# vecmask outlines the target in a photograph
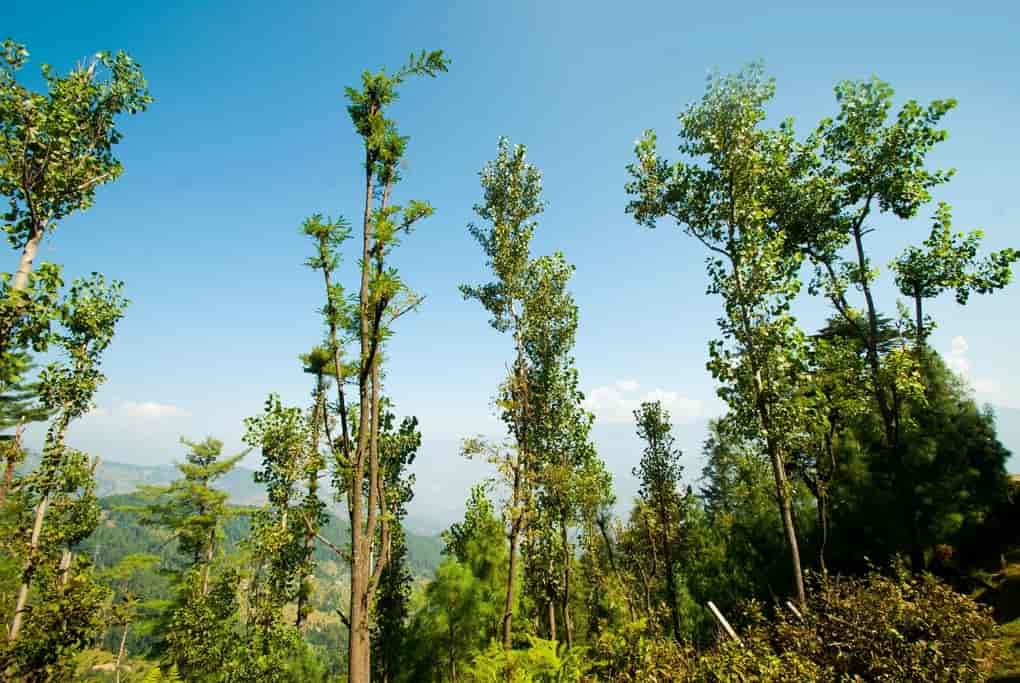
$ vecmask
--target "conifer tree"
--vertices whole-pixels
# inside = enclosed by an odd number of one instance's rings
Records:
[[[681,479],[683,467],[680,463],[681,452],[676,447],[668,411],[664,410],[659,401],[643,403],[638,411],[634,412],[638,435],[645,443],[639,465],[632,471],[639,483],[638,495],[654,517],[655,543],[663,554],[662,571],[665,579],[667,603],[670,611],[672,635],[679,640],[682,636],[681,619],[676,581],[678,570],[678,553],[683,540],[679,534],[684,522],[684,499]]]
[[[183,568],[176,571],[175,600],[164,615],[162,648],[169,663],[175,665],[186,679],[196,672],[215,671],[236,656],[236,643],[233,631],[237,605],[238,574],[228,566],[214,576],[213,569],[222,550],[223,525],[236,511],[229,509],[226,493],[213,487],[214,483],[237,465],[246,452],[223,458],[221,441],[209,437],[199,443],[182,438],[180,442],[189,449],[183,462],[176,465],[182,476],[167,486],[144,486],[140,491],[148,501],[145,506],[137,508],[143,524],[158,526],[168,530],[176,541]]]

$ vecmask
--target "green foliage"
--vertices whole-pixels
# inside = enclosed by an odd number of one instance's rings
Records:
[[[217,544],[222,537],[222,523],[231,513],[227,505],[227,494],[212,488],[211,484],[235,466],[245,453],[222,458],[222,441],[209,437],[201,442],[193,442],[182,438],[180,442],[189,448],[184,461],[176,466],[183,476],[168,486],[162,487],[151,486],[140,489],[149,503],[138,510],[144,523],[169,529],[177,538],[179,551],[188,561],[187,566],[207,565],[212,562]]]
[[[991,636],[993,624],[988,610],[929,576],[889,578],[874,572],[862,577],[826,580],[817,576],[812,577],[811,601],[801,620],[782,612],[776,624],[774,637],[778,649],[793,652],[814,662],[833,679],[857,679],[879,681],[984,681],[982,641]]]
[[[409,629],[409,650],[405,658],[405,677],[397,680],[446,680],[453,670],[462,670],[470,661],[472,656],[490,641],[499,637],[507,575],[508,550],[505,541],[503,525],[482,486],[475,486],[467,503],[463,521],[455,524],[444,534],[446,558],[436,571],[434,578],[415,598],[412,604],[413,615]]]
[[[239,644],[235,629],[238,606],[237,596],[238,576],[231,570],[225,570],[209,584],[199,569],[192,569],[183,577],[174,605],[169,612],[164,634],[167,662],[178,668],[185,680],[208,681],[225,680],[226,671],[223,666],[236,657]]]
[[[727,640],[705,651],[650,635],[643,620],[601,634],[593,646],[592,667],[587,681],[788,681],[866,680],[871,681],[985,681],[981,641],[989,636],[993,625],[985,609],[930,576],[891,578],[874,573],[858,578],[827,578],[818,574],[809,576],[810,598],[800,618],[780,607],[771,621],[765,619],[758,603],[749,603],[741,620],[746,626],[740,631],[740,644]]]
[[[801,421],[801,403],[795,399],[804,361],[804,335],[789,309],[800,288],[801,252],[789,249],[785,216],[798,214],[804,171],[790,121],[775,129],[762,128],[766,104],[774,95],[774,81],[765,77],[760,66],[754,64],[735,75],[710,77],[704,97],[680,115],[680,153],[687,159],[670,164],[657,155],[655,134],[648,130],[635,147],[637,162],[627,167],[632,177],[626,188],[633,198],[626,209],[641,224],[653,228],[657,219],[668,216],[707,248],[708,293],[722,296],[724,315],[717,319],[722,338],[710,342],[708,368],[720,383],[717,393],[727,404],[736,423],[748,437],[760,437],[773,468],[777,500],[791,559],[795,589],[801,602],[804,596],[798,540],[793,523],[785,466],[793,446],[787,438]]]
[[[143,111],[152,100],[139,66],[125,53],[98,52],[87,64],[80,64],[64,76],[57,75],[49,65],[42,65],[42,75],[47,87],[46,94],[33,92],[16,81],[16,73],[27,61],[28,53],[25,47],[7,39],[4,43],[4,60],[0,73],[0,130],[3,152],[0,162],[0,193],[10,199],[10,209],[4,217],[4,229],[13,245],[20,248],[38,231],[51,230],[55,222],[75,211],[86,209],[92,204],[97,186],[115,179],[123,170],[112,149],[122,138],[114,123],[118,116]]]
[[[528,635],[528,648],[507,651],[494,642],[474,657],[464,676],[464,680],[473,683],[499,683],[504,680],[516,683],[575,683],[581,681],[585,651],[582,647],[567,651],[566,646],[561,646],[554,640],[547,640]]]
[[[1012,278],[1011,265],[1020,258],[1020,251],[1010,248],[990,254],[983,260],[978,260],[977,255],[983,233],[977,230],[966,234],[951,232],[952,219],[950,206],[942,201],[937,208],[931,233],[921,247],[908,247],[898,259],[891,264],[899,292],[915,302],[914,335],[921,347],[933,329],[934,323],[923,315],[923,300],[936,297],[948,290],[953,290],[958,305],[966,304],[972,291],[985,294],[1007,286]]]
[[[165,673],[158,667],[154,667],[141,681],[141,683],[183,683],[179,675],[176,667],[172,666]]]
[[[510,330],[516,316],[515,305],[523,299],[526,289],[526,281],[530,260],[530,242],[536,226],[534,218],[545,209],[541,197],[541,174],[537,168],[526,161],[526,146],[512,145],[507,138],[501,137],[498,142],[497,157],[486,164],[480,174],[484,201],[474,207],[475,213],[492,227],[484,228],[470,224],[469,231],[482,247],[496,280],[477,287],[462,285],[460,289],[465,298],[477,298],[491,314],[493,327],[502,332]]]
[[[63,572],[54,564],[42,564],[37,567],[32,578],[33,596],[24,613],[24,625],[16,641],[4,640],[0,647],[0,670],[6,680],[22,680],[27,682],[68,680],[75,670],[74,656],[93,642],[102,632],[104,625],[105,604],[109,596],[108,590],[95,581],[87,569],[87,563],[78,558],[70,569],[65,582]]]

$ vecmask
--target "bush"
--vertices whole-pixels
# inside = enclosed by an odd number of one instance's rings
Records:
[[[826,578],[815,575],[809,577],[811,596],[802,621],[782,612],[775,626],[776,649],[796,653],[816,663],[833,679],[858,677],[871,681],[979,681],[985,679],[981,669],[982,642],[992,634],[994,626],[989,610],[929,575],[891,578],[873,572],[861,578]]]
[[[981,681],[987,678],[982,666],[983,642],[995,629],[988,610],[929,575],[890,578],[874,572],[859,578],[829,578],[811,574],[808,605],[799,619],[786,609],[778,609],[772,621],[766,619],[759,605],[750,602],[743,616],[746,625],[739,644],[727,640],[704,652],[649,632],[642,621],[604,631],[593,646],[592,665],[584,680],[591,681],[707,683],[729,681],[832,681],[836,680],[897,681]]]

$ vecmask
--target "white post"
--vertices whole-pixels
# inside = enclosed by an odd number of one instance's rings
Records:
[[[709,601],[707,604],[709,608],[722,627],[729,637],[737,643],[742,645],[742,642],[728,622],[713,602]]]

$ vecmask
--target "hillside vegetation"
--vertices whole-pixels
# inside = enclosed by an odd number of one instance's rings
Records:
[[[294,303],[321,313],[320,329],[292,354],[291,373],[308,391],[294,404],[273,391],[243,424],[245,451],[227,454],[218,438],[182,439],[173,469],[105,465],[74,447],[68,427],[92,411],[115,332],[130,309],[121,283],[97,273],[65,283],[60,265],[36,261],[43,238],[59,239],[66,219],[116,195],[96,192],[123,172],[115,153],[128,115],[143,114],[152,100],[140,67],[126,53],[101,53],[66,72],[44,66],[41,80],[23,77],[29,52],[9,39],[0,54],[0,190],[16,269],[0,276],[0,560],[0,610],[7,628],[0,646],[0,679],[14,681],[365,682],[980,681],[1017,672],[1020,488],[1008,475],[995,415],[931,346],[933,300],[950,297],[960,306],[1009,286],[1018,250],[987,251],[980,231],[956,232],[951,207],[934,195],[954,174],[931,165],[956,100],[903,101],[879,78],[837,83],[831,114],[803,131],[771,109],[777,85],[756,63],[730,75],[714,74],[661,139],[649,129],[636,140],[621,210],[643,228],[676,227],[704,257],[707,295],[717,308],[717,330],[705,357],[725,411],[712,421],[699,458],[678,448],[669,407],[651,395],[633,410],[635,497],[621,501],[595,443],[574,349],[582,315],[572,290],[573,264],[560,250],[542,254],[543,175],[520,145],[502,136],[482,170],[468,234],[477,241],[486,280],[458,286],[480,330],[503,344],[492,408],[505,432],[490,440],[465,423],[460,456],[489,463],[493,476],[473,486],[461,517],[436,539],[409,533],[407,520],[424,424],[393,397],[406,367],[392,362],[403,319],[423,309],[412,260],[397,254],[408,240],[426,240],[433,205],[403,192],[410,138],[392,117],[394,101],[411,82],[443,78],[451,63],[442,51],[421,51],[395,70],[366,71],[343,93],[357,155],[344,159],[364,181],[346,217],[310,211],[280,230],[306,246],[294,265],[314,274],[316,298]],[[31,459],[23,445],[24,425],[46,423],[42,453]],[[805,299],[827,313],[820,329],[806,329],[794,313]],[[911,245],[899,227],[911,218],[929,222],[929,237]],[[666,291],[654,305],[684,306],[692,293]],[[875,262],[879,240],[901,250],[889,265]],[[635,336],[632,355],[660,340]],[[247,473],[237,466],[250,453],[259,467]],[[439,173],[441,159],[415,160]]]

